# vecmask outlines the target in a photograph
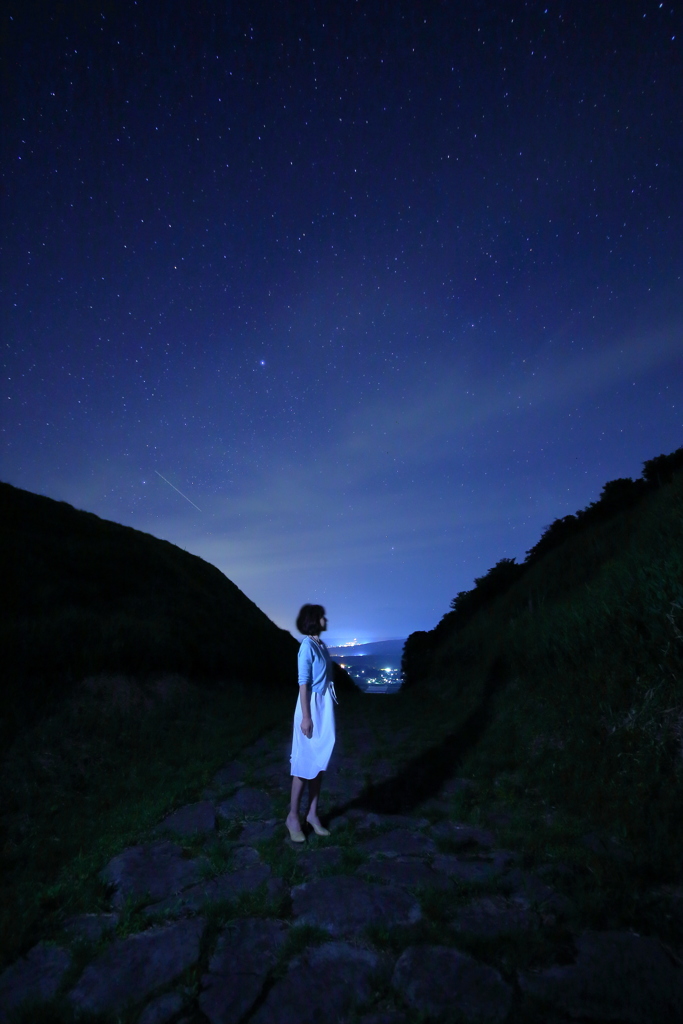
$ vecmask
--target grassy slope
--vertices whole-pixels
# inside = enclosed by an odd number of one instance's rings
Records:
[[[471,719],[470,742],[462,762],[465,771],[489,780],[507,780],[511,788],[597,824],[628,841],[638,852],[639,862],[656,873],[676,874],[680,868],[683,713],[683,474],[677,474],[673,481],[608,521],[592,525],[538,559],[510,589],[487,604],[459,629],[439,628],[419,640],[429,650],[429,666],[419,688],[445,732],[455,732]]]
[[[73,688],[57,710],[23,731],[3,757],[0,779],[0,966],[51,933],[68,914],[105,909],[108,901],[97,875],[110,858],[126,846],[149,838],[151,829],[171,809],[197,799],[217,768],[238,755],[241,749],[292,712],[296,686],[271,692],[265,700],[248,685],[209,688],[175,677],[161,677],[149,684],[124,676],[99,676]]]
[[[242,678],[256,683],[294,681],[295,639],[272,623],[229,579],[213,566],[171,544],[44,497],[0,483],[0,577],[2,581],[0,637],[3,653],[4,675],[0,737],[6,741],[20,726],[33,720],[49,707],[52,697],[60,697],[74,681],[96,672],[179,672],[195,678]]]
[[[140,836],[172,807],[197,796],[214,770],[291,710],[296,690],[296,641],[277,627],[216,568],[164,541],[5,484],[0,484],[0,563],[3,665],[0,737],[0,961],[13,958],[67,913],[97,907],[102,895],[96,873],[113,853]]]

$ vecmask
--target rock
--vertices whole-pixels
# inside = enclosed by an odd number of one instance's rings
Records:
[[[384,826],[390,825],[397,829],[404,828],[412,830],[419,830],[425,828],[429,825],[429,820],[425,818],[419,818],[401,814],[382,814],[374,816],[378,819],[377,824]]]
[[[357,830],[363,830],[373,828],[380,825],[380,816],[373,812],[366,812],[358,808],[351,808],[340,816],[340,820],[352,822]]]
[[[114,930],[119,922],[119,915],[115,913],[107,913],[101,914],[87,913],[69,917],[64,924],[64,931],[74,938],[92,942],[98,942],[106,932]]]
[[[358,1018],[358,1024],[407,1024],[407,1018],[402,1012],[390,1010],[365,1014]]]
[[[233,871],[242,868],[250,866],[261,862],[261,858],[257,850],[249,846],[240,846],[233,851],[230,866]]]
[[[495,842],[494,836],[490,831],[473,826],[449,821],[443,821],[431,827],[431,834],[438,839],[444,840],[456,850],[479,846],[480,847],[489,848],[493,846]]]
[[[414,858],[397,858],[372,859],[357,869],[356,874],[369,877],[377,881],[388,883],[408,888],[413,888],[422,886],[443,884],[443,877],[432,871],[430,867],[421,860]]]
[[[507,899],[502,896],[492,896],[474,900],[459,911],[451,923],[451,928],[457,933],[467,934],[481,938],[493,939],[518,932],[528,931],[540,925],[540,919],[523,900]]]
[[[437,855],[432,862],[432,867],[435,872],[441,873],[454,880],[470,883],[479,883],[488,881],[502,873],[509,861],[509,854],[505,853],[489,858],[467,858],[455,855]]]
[[[263,791],[249,787],[242,787],[234,795],[217,806],[217,812],[222,818],[232,819],[244,817],[255,817],[263,819],[272,819],[274,810],[273,802],[270,796]]]
[[[209,964],[208,973],[202,977],[202,991],[199,998],[199,1007],[212,1024],[233,1024],[247,1013],[261,993],[266,979],[276,961],[278,953],[287,935],[287,927],[279,920],[243,919],[232,923],[219,937],[214,954]]]
[[[237,761],[234,761],[219,769],[214,776],[211,782],[211,786],[216,790],[225,789],[242,785],[246,776],[246,770],[244,765]]]
[[[572,905],[569,900],[539,879],[535,874],[523,871],[518,868],[514,868],[503,875],[500,884],[503,891],[521,898],[536,908],[542,915],[568,915],[572,910]]]
[[[356,948],[342,941],[328,943],[310,950],[294,960],[285,976],[274,984],[262,1005],[250,1020],[250,1024],[314,1024],[344,1020],[355,1005],[366,1003],[373,995],[374,981],[381,964],[380,957],[370,950]]]
[[[239,844],[256,843],[273,838],[280,829],[285,836],[285,823],[274,819],[267,821],[256,821],[246,822],[242,831],[237,841]]]
[[[291,775],[285,766],[288,762],[289,754],[288,750],[286,757],[279,757],[274,764],[261,766],[255,769],[254,773],[254,780],[260,785],[264,785],[271,789],[291,789]]]
[[[145,908],[145,916],[153,916],[169,914],[178,915],[200,911],[206,904],[223,900],[233,900],[243,892],[250,891],[270,880],[271,874],[270,869],[267,865],[259,863],[214,877],[199,883],[177,894]]]
[[[324,871],[337,868],[342,860],[342,850],[338,847],[332,846],[311,850],[302,850],[297,859],[297,864],[303,871],[307,875],[317,875]]]
[[[585,932],[576,941],[578,956],[575,964],[555,967],[539,972],[522,972],[519,977],[520,987],[524,993],[553,1006],[574,1018],[589,1018],[595,1021],[618,1021],[624,1024],[666,1024],[683,1019],[683,972],[657,940],[626,932]]]
[[[450,797],[467,793],[473,793],[477,790],[477,785],[473,780],[461,777],[456,777],[446,781],[442,786],[438,794],[443,797]]]
[[[416,923],[422,916],[419,905],[413,897],[394,886],[373,884],[357,877],[343,876],[333,876],[307,882],[292,889],[293,913],[297,924],[308,924],[325,929],[334,935],[350,935],[378,922],[390,926]]]
[[[177,810],[165,818],[158,827],[156,831],[167,831],[183,836],[214,831],[216,826],[216,814],[214,806],[207,799],[200,802],[189,804]]]
[[[153,844],[131,847],[112,859],[101,873],[101,878],[116,889],[113,899],[114,906],[120,908],[128,898],[142,899],[147,896],[151,900],[159,900],[179,891],[199,880],[204,860],[183,858],[181,847],[165,840]]]
[[[0,974],[0,1021],[7,1021],[9,1012],[19,1007],[24,1003],[35,1004],[49,1000],[54,997],[71,962],[71,956],[69,952],[58,947],[44,943],[40,943],[31,949],[27,955],[17,961]]]
[[[198,959],[201,939],[205,924],[202,919],[196,918],[149,930],[116,941],[99,957],[88,966],[69,995],[69,999],[78,1010],[94,1013],[121,1012],[129,1005],[141,1001],[156,989],[172,982]]]
[[[347,803],[357,798],[365,787],[362,779],[341,776],[326,781],[325,788],[327,792],[336,802]]]
[[[436,848],[433,840],[426,836],[404,829],[398,829],[362,842],[358,847],[361,852],[372,855],[374,854],[388,856],[415,856],[433,854]]]
[[[138,1024],[166,1024],[179,1013],[183,1005],[183,997],[178,993],[171,992],[161,996],[149,1003],[138,1020]]]
[[[397,962],[392,979],[392,985],[412,1008],[428,1016],[439,1016],[456,1013],[462,1024],[486,1022],[492,1024],[504,1021],[510,1010],[513,992],[496,970],[452,948],[426,945],[407,948]]]

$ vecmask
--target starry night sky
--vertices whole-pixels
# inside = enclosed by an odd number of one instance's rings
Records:
[[[173,541],[215,564],[280,625],[289,629],[304,600],[326,605],[332,639],[401,637],[436,624],[454,596],[502,557],[522,558],[548,523],[596,499],[606,479],[639,475],[644,460],[683,444],[683,4],[668,2],[404,2],[229,2],[150,0],[63,4],[10,0],[1,16],[6,73],[3,124],[1,479]]]

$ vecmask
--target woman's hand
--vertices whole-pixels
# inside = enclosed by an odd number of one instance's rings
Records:
[[[303,716],[300,727],[302,732],[309,740],[312,736],[313,728],[313,722],[311,716]]]

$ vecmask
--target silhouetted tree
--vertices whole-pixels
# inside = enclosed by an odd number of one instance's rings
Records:
[[[666,483],[670,482],[675,472],[683,470],[683,447],[680,447],[673,452],[667,455],[662,454],[644,462],[642,475],[646,482],[655,486],[661,486]]]
[[[409,635],[403,648],[401,665],[404,686],[413,686],[428,674],[431,663],[431,653],[434,643],[434,631],[416,631]]]

